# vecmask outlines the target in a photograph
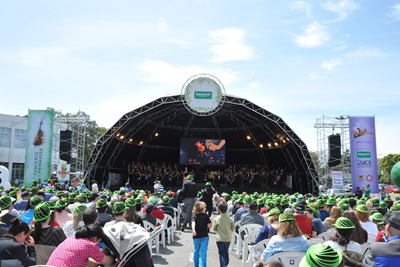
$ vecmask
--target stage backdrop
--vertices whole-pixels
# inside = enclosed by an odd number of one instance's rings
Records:
[[[50,110],[29,110],[28,119],[26,146],[25,166],[24,177],[24,185],[29,186],[32,184],[33,180],[42,180],[49,179],[51,174],[51,157],[53,133],[53,123],[54,111]]]
[[[369,184],[371,189],[371,193],[379,193],[379,185],[377,167],[376,137],[375,130],[375,117],[349,117],[350,139],[351,161],[353,188],[353,192],[355,192],[357,187],[363,188]]]

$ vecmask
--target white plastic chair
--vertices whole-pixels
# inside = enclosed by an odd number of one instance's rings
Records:
[[[165,237],[164,232],[162,232],[161,237],[162,242],[163,246],[163,248],[166,248],[166,241]],[[165,226],[163,221],[159,219],[157,219],[157,225],[162,225],[163,227],[163,231],[165,228]]]
[[[311,246],[312,246],[316,244],[325,243],[326,241],[322,239],[318,238],[312,238],[308,240]]]
[[[255,240],[257,237],[261,229],[257,229],[259,230],[255,230],[244,236],[243,246],[242,259],[243,267],[245,267],[247,262],[248,262],[249,251],[251,246],[255,246]]]
[[[328,229],[327,232],[336,232],[336,227],[332,227]]]
[[[246,264],[249,264],[250,267],[254,266],[254,264],[258,262],[260,256],[266,248],[270,240],[271,239],[264,239],[253,246],[249,246],[249,256]]]
[[[375,242],[376,238],[376,236],[377,235],[369,234],[368,235],[367,243],[370,244],[374,242]]]
[[[264,219],[265,223],[265,225],[266,225],[270,224],[268,220],[268,216],[269,217],[266,213],[262,215]]]
[[[172,216],[166,214],[165,213],[164,218],[162,221],[164,225],[164,228],[167,232],[167,238],[168,244],[171,244],[171,238],[173,242],[174,240],[175,227],[174,218],[173,220]],[[169,222],[171,226],[168,227],[168,226]]]
[[[325,241],[328,241],[330,238],[335,237],[335,232],[325,232],[320,234],[315,238],[321,239]]]
[[[282,252],[272,256],[267,262],[276,261],[278,261],[282,263],[286,266],[297,267],[299,267],[300,262],[302,258],[307,254],[303,252]]]
[[[364,256],[367,251],[370,245],[371,244],[365,243],[361,245],[361,248],[362,250]]]
[[[148,232],[154,232],[154,238],[150,239],[148,242],[149,249],[152,256],[152,243],[154,240],[156,251],[157,256],[159,256],[159,235],[163,232],[164,226],[162,225],[156,228],[153,224],[148,221],[145,220],[143,221],[144,227]]]
[[[174,208],[174,212],[175,226],[175,230],[180,228],[180,213],[178,209],[176,208]]]
[[[236,242],[236,255],[238,252],[237,253],[238,249],[238,233],[237,235],[236,230],[239,226],[240,228],[240,220],[238,221],[234,224],[235,226],[235,231],[232,232],[231,236],[231,240],[230,247],[231,245],[231,250],[234,250],[235,244]]]
[[[247,224],[240,227],[237,240],[238,240],[238,249],[237,253],[240,259],[241,253],[242,251],[243,253],[243,245],[244,243],[241,238],[241,233],[244,232],[244,236],[248,235],[251,232],[258,230],[259,230],[264,226],[262,226],[258,224]]]

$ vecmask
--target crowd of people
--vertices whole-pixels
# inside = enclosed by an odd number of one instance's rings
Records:
[[[249,194],[245,192],[217,193],[211,181],[206,181],[206,188],[199,188],[189,172],[181,189],[176,191],[165,191],[161,181],[156,181],[153,192],[133,188],[128,184],[113,192],[106,188],[98,188],[97,184],[93,184],[90,190],[71,186],[66,190],[61,190],[56,183],[49,181],[38,189],[36,180],[31,187],[12,188],[7,191],[0,187],[0,266],[31,266],[36,264],[37,252],[34,245],[42,245],[55,247],[47,262],[48,266],[105,266],[113,264],[120,256],[110,247],[106,231],[116,232],[116,225],[126,224],[141,233],[151,232],[167,215],[176,220],[176,210],[181,210],[183,215],[179,219],[181,232],[189,229],[192,233],[194,250],[193,255],[194,266],[206,266],[210,230],[215,231],[219,256],[220,266],[228,266],[232,231],[237,233],[239,238],[244,239],[244,233],[239,231],[246,225],[259,225],[259,232],[255,240],[256,244],[265,240],[270,240],[264,251],[259,255],[256,264],[260,266],[281,266],[269,260],[272,256],[281,252],[290,252],[294,251],[306,253],[300,266],[396,266],[400,261],[400,199],[398,195],[394,203],[388,195],[383,201],[369,196],[337,197],[295,193],[291,195],[260,192]],[[133,266],[153,266],[148,246],[144,246],[139,253],[135,254]],[[322,244],[312,246],[309,241],[328,231],[335,233],[333,237]],[[368,242],[368,235],[377,237],[365,254],[361,245]],[[150,229],[144,225],[154,225]]]
[[[278,167],[268,171],[260,165],[256,165],[252,166],[244,166],[236,168],[228,168],[223,170],[219,169],[204,169],[200,177],[196,177],[196,181],[202,183],[211,182],[215,188],[219,188],[221,184],[226,184],[227,187],[232,188],[277,188],[285,185],[286,181],[286,176],[285,169]],[[182,186],[184,178],[189,174],[194,175],[195,170],[186,168],[183,170],[179,170],[178,164],[167,164],[164,162],[160,164],[156,162],[152,163],[137,163],[133,162],[128,164],[127,171],[127,178],[129,178],[130,184],[132,187],[151,185],[156,181],[160,181],[164,186],[171,187],[178,187]]]

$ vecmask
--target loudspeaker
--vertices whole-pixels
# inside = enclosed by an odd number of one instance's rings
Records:
[[[73,136],[73,132],[69,130],[65,130],[67,131],[60,131],[60,149],[59,156],[60,154],[60,159],[65,161],[70,162],[72,158],[72,150]]]
[[[329,159],[328,163],[329,167],[332,167],[340,164],[341,160],[341,142],[340,135],[338,134],[334,135],[332,135],[328,136],[329,154]]]

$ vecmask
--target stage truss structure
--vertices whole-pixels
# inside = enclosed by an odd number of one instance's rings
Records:
[[[351,167],[350,148],[349,125],[349,115],[343,115],[336,117],[332,117],[324,115],[321,117],[316,119],[315,127],[317,132],[317,153],[319,162],[318,167],[318,172],[320,180],[326,182],[327,178],[331,175],[331,171],[334,170],[343,171],[343,175],[344,183],[350,181],[351,183]],[[328,136],[340,133],[341,141],[341,154],[340,165],[331,167],[328,166],[329,155],[329,151]]]
[[[318,174],[306,145],[286,123],[282,118],[243,98],[227,95],[223,98],[223,108],[209,116],[225,115],[236,124],[236,127],[226,128],[221,128],[213,116],[214,128],[195,128],[191,127],[196,115],[192,114],[185,127],[167,124],[181,113],[191,114],[183,104],[185,96],[181,95],[164,96],[123,115],[109,130],[100,137],[85,168],[88,177],[87,182],[96,178],[100,171],[104,181],[112,169],[124,145],[131,145],[142,146],[136,162],[140,162],[147,148],[178,150],[180,148],[154,145],[149,144],[156,134],[161,128],[183,130],[186,138],[190,132],[200,131],[205,132],[215,132],[219,137],[224,132],[243,130],[250,137],[254,147],[249,148],[226,150],[226,152],[239,151],[254,151],[259,153],[263,165],[268,169],[263,150],[274,149],[282,149],[283,154],[292,175],[293,182],[296,191],[318,193]],[[252,132],[255,127],[259,127],[265,135],[274,141],[271,147],[266,145],[262,147]],[[150,124],[154,125],[154,130],[145,141],[135,142],[134,137],[144,126]],[[121,130],[126,129],[129,122],[139,117],[139,122],[122,136],[120,134]],[[101,166],[98,164],[110,149],[112,150],[106,164]],[[273,123],[279,131],[278,135],[268,127],[267,123]],[[119,141],[115,147],[110,146],[114,138]],[[154,122],[159,117],[165,118],[160,122]],[[247,112],[242,111],[238,106],[244,107]],[[244,121],[252,122],[247,125]],[[301,163],[296,165],[295,160]]]

